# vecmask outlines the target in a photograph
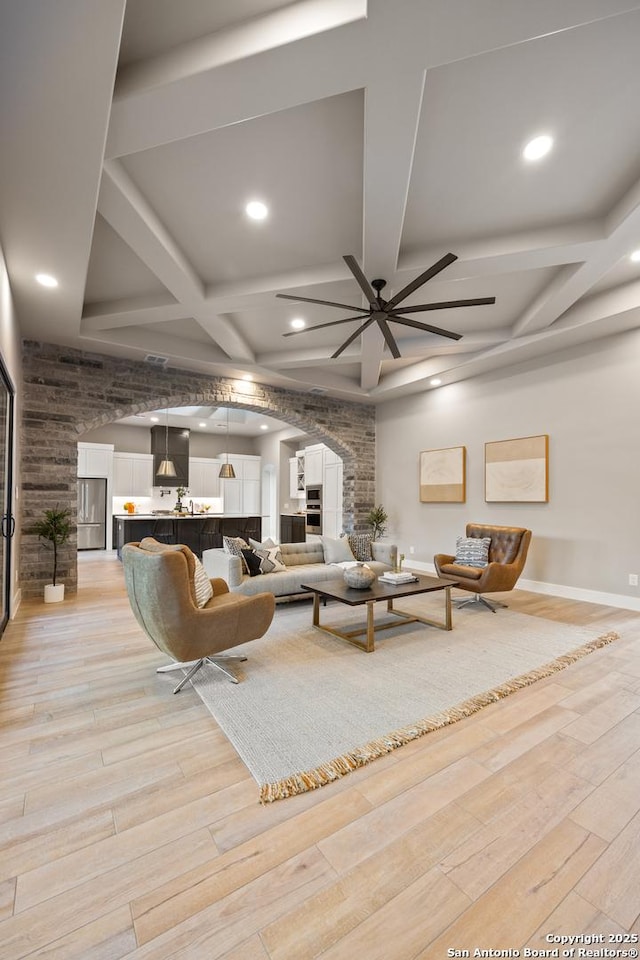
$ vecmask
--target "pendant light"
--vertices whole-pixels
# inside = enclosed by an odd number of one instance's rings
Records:
[[[171,478],[176,478],[177,476],[176,470],[173,461],[169,459],[168,450],[168,407],[165,412],[165,459],[161,461],[156,476],[159,476]]]
[[[226,462],[221,467],[219,474],[219,479],[234,479],[236,475],[232,464],[229,463],[229,456],[227,448],[226,457]],[[228,449],[229,435],[229,409],[226,407],[226,427],[227,447]]]

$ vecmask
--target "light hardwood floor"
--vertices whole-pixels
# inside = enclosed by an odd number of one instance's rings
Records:
[[[593,626],[596,634],[616,629],[622,639],[452,727],[427,736],[319,791],[260,807],[254,781],[191,687],[173,697],[170,678],[154,673],[163,658],[139,630],[128,607],[119,562],[110,554],[81,555],[79,595],[57,606],[25,602],[0,644],[0,958],[45,957],[49,960],[269,960],[352,960],[423,960],[448,957],[450,950],[553,948],[548,935],[603,935],[603,946],[623,950],[635,944],[607,943],[610,935],[640,934],[640,615],[631,612],[515,591],[509,599],[510,608],[551,620]]]

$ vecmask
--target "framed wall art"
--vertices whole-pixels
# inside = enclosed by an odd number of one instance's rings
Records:
[[[529,437],[485,443],[485,502],[548,502],[548,454],[549,438],[547,434]]]
[[[466,449],[463,445],[455,447],[422,451],[420,455],[420,479],[420,502],[436,503],[453,502],[465,502],[466,492]]]

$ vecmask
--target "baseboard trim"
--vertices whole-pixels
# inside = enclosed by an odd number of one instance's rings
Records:
[[[22,597],[22,591],[19,587],[13,594],[11,600],[11,604],[10,619],[13,620],[18,612],[21,603]]]
[[[555,584],[523,579],[519,579],[518,588],[541,594],[603,605],[640,612],[640,598]],[[417,561],[412,561],[406,565],[412,569],[432,575],[436,573],[434,565]]]

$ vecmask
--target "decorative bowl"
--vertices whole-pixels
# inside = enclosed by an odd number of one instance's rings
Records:
[[[357,589],[369,589],[376,580],[376,573],[363,562],[358,562],[357,565],[345,569],[344,574],[344,579],[347,586]]]

